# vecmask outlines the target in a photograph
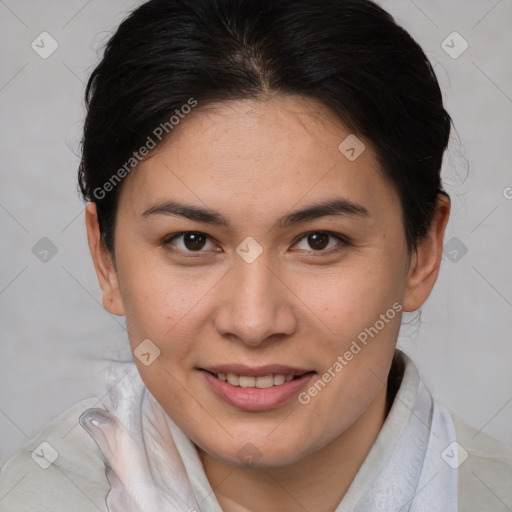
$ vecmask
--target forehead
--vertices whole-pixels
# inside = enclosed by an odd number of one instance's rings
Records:
[[[280,96],[261,100],[239,100],[198,107],[180,122],[152,156],[134,168],[123,187],[120,204],[139,214],[152,203],[170,198],[197,202],[247,217],[253,215],[265,216],[273,207],[290,208],[300,202],[306,203],[325,198],[327,194],[339,194],[359,203],[367,203],[368,210],[379,209],[379,201],[397,201],[394,191],[383,177],[375,154],[370,143],[352,134],[328,108],[315,100],[298,96]],[[356,159],[347,159],[347,144],[357,152]]]

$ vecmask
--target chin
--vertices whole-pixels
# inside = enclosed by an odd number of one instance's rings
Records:
[[[226,439],[229,446],[218,446],[216,443],[210,444],[195,445],[201,450],[207,453],[212,457],[228,465],[247,468],[265,468],[286,466],[294,463],[307,456],[304,444],[304,442],[299,440],[295,441],[289,439],[286,444],[277,442],[269,436],[260,438],[256,436],[252,436],[252,440],[242,441],[237,440],[237,436],[233,432],[233,438]],[[247,432],[244,432],[243,439],[251,439],[251,436],[247,436]]]

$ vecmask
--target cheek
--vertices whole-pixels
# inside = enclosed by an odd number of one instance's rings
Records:
[[[318,353],[325,373],[326,388],[317,394],[316,389],[307,390],[304,399],[311,402],[307,407],[315,411],[314,418],[331,418],[334,410],[348,419],[358,416],[369,404],[384,383],[400,329],[401,315],[401,292],[403,280],[392,260],[381,255],[372,262],[366,261],[364,265],[355,265],[338,270],[329,275],[318,274],[313,283],[302,279],[298,292],[315,314],[309,316],[319,329],[316,335],[320,349]],[[324,425],[327,430],[335,427]]]
[[[365,260],[364,264],[349,266],[327,273],[318,272],[314,277],[302,278],[294,277],[294,291],[312,313],[311,318],[315,319],[319,329],[333,341],[334,346],[342,340],[352,339],[365,328],[372,325],[396,302],[400,302],[403,292],[403,279],[396,270],[399,266],[392,263],[383,258],[375,258],[375,261]]]
[[[167,263],[161,258],[156,258],[152,261],[141,258],[130,257],[119,263],[119,274],[121,294],[126,313],[127,324],[133,334],[140,336],[152,336],[162,341],[171,335],[172,331],[182,329],[190,322],[189,318],[196,308],[200,307],[200,303],[214,287],[216,282],[222,277],[222,272],[218,270],[214,271],[196,268],[187,268]]]

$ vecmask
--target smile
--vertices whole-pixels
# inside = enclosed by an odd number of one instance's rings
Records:
[[[226,403],[238,409],[249,411],[263,411],[275,408],[287,402],[298,393],[317,372],[296,368],[286,367],[275,365],[257,368],[251,368],[238,365],[210,368],[198,368],[206,382],[209,389]]]
[[[223,373],[217,373],[219,374],[211,373],[223,382],[227,382],[233,386],[237,386],[245,388],[256,388],[263,389],[284,384],[285,382],[289,382],[300,377],[296,375],[272,374],[260,377],[255,377],[230,373],[227,374]]]

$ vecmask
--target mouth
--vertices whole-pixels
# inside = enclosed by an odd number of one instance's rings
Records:
[[[278,373],[274,374],[270,373],[266,375],[256,377],[248,375],[242,375],[234,373],[213,372],[208,370],[202,369],[221,381],[226,382],[236,387],[265,389],[271,387],[283,385],[284,383],[299,379],[304,375],[316,372],[305,372],[301,374],[280,374]]]
[[[262,411],[275,408],[287,402],[303,388],[317,372],[316,371],[280,365],[268,365],[263,367],[253,368],[242,365],[223,365],[214,367],[202,368],[197,368],[204,377],[208,386],[214,394],[233,407],[249,411]]]

